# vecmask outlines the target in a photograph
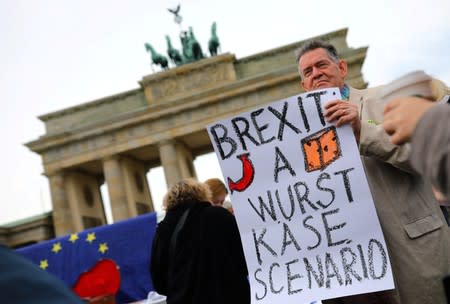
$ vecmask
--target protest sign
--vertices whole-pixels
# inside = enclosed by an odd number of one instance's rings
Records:
[[[348,125],[338,128],[326,122],[323,115],[323,106],[327,101],[341,98],[338,89],[328,89],[293,96],[209,125],[207,129],[227,184],[242,240],[249,273],[252,303],[308,303],[312,301],[394,288],[391,267],[385,243],[352,130]]]

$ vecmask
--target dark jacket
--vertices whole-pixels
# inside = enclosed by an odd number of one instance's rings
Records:
[[[163,221],[159,223],[153,242],[151,262],[151,274],[156,291],[161,294],[166,295],[168,304],[208,303],[209,304],[250,303],[250,291],[247,276],[247,269],[238,228],[234,216],[224,208],[212,206],[208,203],[200,202],[196,203],[179,205],[168,211]],[[183,227],[178,235],[175,252],[171,258],[169,250],[171,236],[183,212],[189,208],[189,214]]]

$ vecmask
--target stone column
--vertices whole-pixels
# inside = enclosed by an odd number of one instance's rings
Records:
[[[131,157],[127,157],[122,155],[120,161],[125,188],[129,211],[130,216],[135,216],[149,212],[154,210],[152,201],[147,180],[146,178],[147,166],[144,162],[138,160]]]
[[[78,231],[106,224],[106,220],[103,207],[103,203],[100,191],[100,181],[96,176],[79,171],[74,171],[70,172],[67,172],[65,176],[65,187],[69,205],[72,215],[72,220],[74,224],[74,228]]]
[[[182,178],[192,178],[197,179],[196,172],[193,163],[193,156],[191,150],[185,145],[181,143],[177,143],[176,147],[177,147],[178,162],[181,170]]]
[[[126,191],[123,174],[121,169],[120,160],[118,156],[112,156],[103,160],[103,167],[105,179],[107,185],[111,207],[113,217],[114,221],[116,221],[128,218],[131,216],[128,209],[127,197],[126,196]]]
[[[65,184],[64,174],[63,172],[59,172],[48,176],[50,187],[53,211],[53,222],[56,236],[60,236],[71,233],[75,232],[75,229],[68,200]]]
[[[159,152],[162,166],[164,170],[167,186],[169,187],[171,186],[183,178],[181,169],[179,165],[177,149],[175,141],[171,140],[160,142],[159,147]]]

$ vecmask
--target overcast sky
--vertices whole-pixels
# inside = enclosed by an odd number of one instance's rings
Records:
[[[0,224],[41,213],[51,209],[47,179],[41,175],[43,171],[40,157],[22,145],[44,134],[44,126],[37,116],[135,88],[142,77],[151,73],[149,54],[145,53],[144,42],[150,42],[161,54],[166,52],[165,34],[171,36],[176,48],[180,48],[178,40],[179,29],[168,9],[180,3],[184,29],[191,25],[205,52],[212,22],[216,21],[222,52],[231,52],[239,58],[343,28],[348,27],[348,45],[353,48],[370,46],[363,68],[364,79],[371,85],[381,84],[419,68],[450,85],[450,23],[448,18],[450,0],[410,1],[352,1],[340,0],[289,1],[181,0],[136,0],[120,1],[112,0],[78,1],[58,0],[0,0],[0,98],[3,114],[1,118],[1,160],[3,164],[0,179],[2,196],[0,206]],[[152,190],[158,202],[164,190],[157,186],[164,184],[162,174],[156,170],[150,174]],[[195,162],[200,180],[207,178],[211,173],[203,168],[214,158],[208,157]]]

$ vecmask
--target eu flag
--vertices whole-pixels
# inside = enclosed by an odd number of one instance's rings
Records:
[[[80,274],[91,269],[100,259],[112,259],[120,267],[121,283],[116,299],[118,303],[125,303],[145,299],[149,291],[154,290],[149,271],[152,243],[156,228],[156,213],[150,213],[133,218],[121,221],[113,224],[90,229],[26,247],[18,249],[17,252],[36,263],[38,266],[59,278],[72,288]]]

